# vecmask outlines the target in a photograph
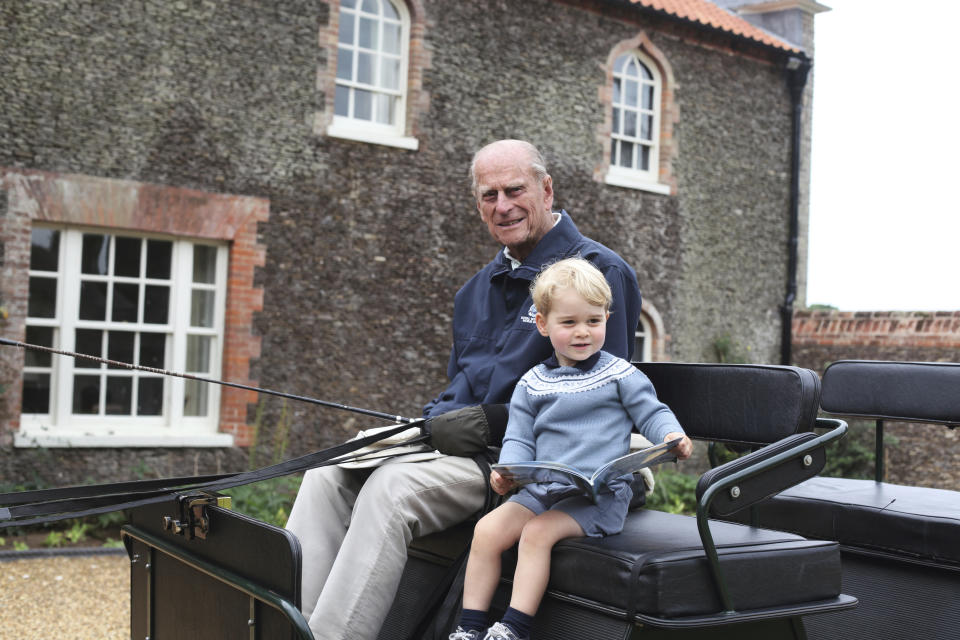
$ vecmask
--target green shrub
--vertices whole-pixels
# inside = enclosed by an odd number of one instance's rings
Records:
[[[302,479],[302,475],[290,475],[223,490],[223,494],[231,496],[233,502],[232,509],[238,512],[279,527],[285,526],[288,516]]]
[[[826,465],[821,476],[860,479],[873,479],[875,475],[875,422],[871,420],[857,420],[853,419],[848,421],[849,428],[845,436],[828,447]],[[887,447],[897,446],[897,439],[886,433],[884,441]]]
[[[653,492],[647,496],[646,507],[652,509],[673,513],[691,515],[696,513],[696,500],[695,493],[698,477],[679,472],[668,466],[664,465],[654,472],[655,484]]]

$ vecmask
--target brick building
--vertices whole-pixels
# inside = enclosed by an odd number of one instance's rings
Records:
[[[0,271],[0,336],[414,416],[445,384],[453,294],[497,250],[476,216],[465,174],[474,149],[504,136],[528,139],[544,150],[556,188],[556,205],[569,211],[583,232],[615,249],[636,268],[644,297],[644,321],[638,329],[645,358],[712,361],[717,339],[729,335],[761,362],[779,361],[784,306],[804,297],[806,178],[813,14],[825,8],[811,0],[743,2],[725,9],[705,0],[294,0],[282,2],[105,2],[13,0],[0,5]],[[254,441],[260,462],[329,445],[366,425],[350,415],[207,385],[6,348],[0,354],[0,473],[5,480],[53,484],[145,475],[175,475],[242,467]]]

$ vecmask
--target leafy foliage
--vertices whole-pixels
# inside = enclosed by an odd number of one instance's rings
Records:
[[[278,527],[283,527],[287,520],[302,479],[300,475],[285,476],[224,490],[223,493],[232,497],[233,501],[233,510]]]
[[[691,515],[696,512],[696,500],[695,493],[698,477],[677,471],[663,464],[654,474],[655,484],[653,492],[647,496],[646,507],[652,509],[673,513]]]

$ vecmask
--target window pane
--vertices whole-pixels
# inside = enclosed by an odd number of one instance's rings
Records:
[[[344,116],[349,116],[349,98],[350,90],[346,87],[338,85],[335,91],[335,98],[334,111],[335,115]]]
[[[107,265],[109,242],[109,236],[88,234],[83,234],[82,246],[81,269],[82,273],[102,275],[107,275]]]
[[[32,276],[30,276],[29,281],[28,317],[39,318],[54,318],[56,313],[57,279]]]
[[[31,235],[30,270],[57,271],[58,267],[59,243],[59,232],[51,229],[33,229]]]
[[[354,97],[355,102],[354,107],[354,114],[355,119],[372,120],[372,92],[361,90],[354,90]]]
[[[384,16],[391,19],[395,20],[399,20],[399,16],[396,9],[393,5],[393,3],[388,0],[383,0],[382,4],[383,12]]]
[[[650,71],[647,66],[642,63],[638,62],[640,73],[642,78],[649,80],[654,79]]]
[[[140,334],[140,355],[138,363],[139,365],[160,369],[164,368],[165,364],[165,348],[166,338],[165,334],[144,332]]]
[[[148,278],[163,279],[169,279],[171,271],[172,242],[168,241],[152,240],[147,240],[147,265],[146,274]]]
[[[80,291],[80,301],[79,318],[85,320],[104,320],[106,316],[106,306],[107,282],[100,282],[82,281]]]
[[[356,0],[341,0],[341,7],[344,8],[355,8],[356,4]]]
[[[650,115],[644,115],[641,119],[641,133],[640,137],[644,140],[651,140],[652,127],[653,117]]]
[[[213,328],[215,292],[213,291],[193,290],[191,298],[191,308],[190,325],[194,327],[202,327]]]
[[[362,10],[369,13],[378,14],[379,12],[379,4],[378,0],[363,0]]]
[[[99,414],[100,377],[88,375],[74,375],[73,404],[72,412],[75,414]]]
[[[625,83],[625,88],[624,103],[629,106],[634,107],[638,104],[638,82],[631,80],[627,80]]]
[[[108,331],[108,359],[123,363],[134,364],[134,345],[135,333],[127,331]],[[118,369],[123,369],[113,365],[109,365],[109,368]]]
[[[138,386],[137,415],[145,415],[156,416],[162,414],[163,398],[163,379],[158,377],[144,377],[139,379]]]
[[[29,414],[44,414],[49,413],[50,387],[50,375],[45,373],[24,373],[23,378],[22,401],[22,413]]]
[[[355,15],[347,12],[341,12],[339,25],[338,42],[346,44],[354,44],[354,37]]]
[[[612,100],[613,104],[619,104],[621,101],[621,86],[622,80],[619,78],[615,78],[613,82],[613,96]]]
[[[137,238],[132,238],[116,237],[115,242],[114,274],[127,277],[138,277],[140,274],[140,266],[141,240]]]
[[[374,66],[375,58],[374,54],[359,52],[358,57],[357,75],[356,80],[361,83],[370,84],[374,84]]]
[[[650,170],[650,147],[645,145],[639,145],[639,151],[640,155],[639,168],[645,171]]]
[[[44,327],[26,326],[26,342],[30,344],[49,347],[53,347],[53,327]],[[27,349],[24,353],[26,367],[50,367],[52,364],[52,354],[31,349]]]
[[[132,403],[132,385],[133,381],[131,377],[108,376],[107,380],[105,412],[108,415],[130,415]]]
[[[651,110],[654,108],[653,103],[654,89],[654,85],[644,85],[642,91],[643,95],[642,106],[644,109]]]
[[[638,332],[635,337],[633,361],[642,361],[643,359],[645,342],[646,339],[644,335]]]
[[[111,320],[119,322],[136,322],[137,318],[139,290],[139,284],[121,283],[115,283],[113,289],[113,294]]]
[[[204,245],[196,245],[193,251],[193,282],[198,283],[214,284],[216,280],[216,266],[217,248],[212,246]]]
[[[364,17],[361,17],[359,24],[359,46],[368,49],[378,49],[378,20]]]
[[[629,54],[623,54],[617,58],[614,64],[614,73],[623,73],[623,71],[631,57]]]
[[[383,34],[384,40],[382,50],[388,53],[401,54],[401,25],[388,24],[384,24],[383,29]]]
[[[628,168],[633,168],[633,143],[627,142],[621,142],[619,165]]]
[[[378,94],[375,101],[376,105],[376,121],[383,124],[392,124],[394,116],[394,106],[395,102],[394,97],[382,94]]]
[[[624,123],[623,134],[627,136],[634,137],[637,135],[637,113],[633,111],[624,111]]]
[[[399,90],[400,86],[400,60],[396,58],[386,57],[381,58],[381,67],[380,86],[394,90]]]
[[[612,117],[612,133],[617,134],[621,133],[621,127],[620,116],[621,110],[615,107],[614,106]]]
[[[167,324],[169,301],[169,286],[146,285],[145,290],[144,311],[143,322],[154,324]]]
[[[624,75],[630,78],[634,78],[638,76],[637,63],[634,58],[630,57],[627,61],[623,71]]]
[[[337,78],[347,80],[353,80],[353,51],[348,49],[340,48],[339,47],[337,57]]]
[[[194,380],[186,380],[184,387],[184,415],[192,417],[201,416],[206,416],[208,401],[207,397],[209,384]]]
[[[78,353],[98,357],[102,357],[102,341],[103,331],[95,329],[77,329],[75,336],[75,351]],[[84,358],[76,358],[73,366],[80,368],[100,368],[101,364]]]
[[[209,336],[203,336],[189,335],[187,339],[186,367],[188,372],[197,373],[210,373],[210,349],[212,341]]]

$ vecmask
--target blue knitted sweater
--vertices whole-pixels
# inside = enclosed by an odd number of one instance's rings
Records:
[[[671,410],[657,399],[653,385],[645,375],[628,362],[602,350],[576,367],[561,367],[554,356],[529,370],[516,385],[510,404],[509,419],[499,462],[543,461],[560,462],[573,467],[588,475],[607,462],[628,453],[630,434],[634,427],[654,444],[661,443],[669,432],[684,432]]]

